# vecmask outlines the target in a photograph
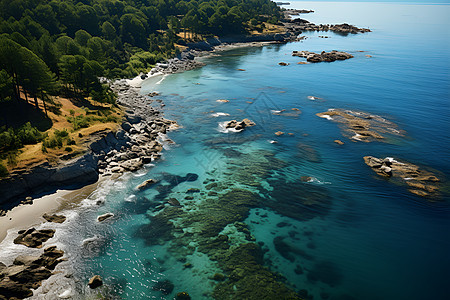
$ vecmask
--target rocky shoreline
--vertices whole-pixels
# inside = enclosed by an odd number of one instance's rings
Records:
[[[164,119],[159,109],[163,106],[162,101],[149,96],[139,95],[139,88],[133,88],[124,80],[119,80],[111,84],[111,88],[118,94],[118,103],[126,109],[126,117],[120,128],[116,132],[108,131],[97,132],[89,137],[91,141],[86,152],[79,157],[67,159],[62,157],[57,165],[51,165],[47,162],[41,164],[31,170],[14,173],[9,179],[0,181],[0,205],[8,210],[21,202],[33,203],[29,199],[30,195],[46,194],[51,193],[62,187],[70,189],[75,189],[96,182],[100,175],[106,176],[127,171],[135,171],[147,164],[159,158],[164,142],[171,142],[165,135],[167,131],[179,127],[175,122]]]
[[[91,135],[88,150],[78,157],[61,157],[57,165],[43,163],[31,170],[16,172],[7,180],[0,181],[0,207],[9,209],[22,202],[33,203],[29,195],[50,194],[60,188],[76,189],[98,181],[100,177],[117,176],[125,172],[133,172],[160,158],[164,145],[174,143],[165,135],[169,131],[180,127],[176,122],[163,118],[161,110],[164,105],[161,99],[157,99],[158,94],[141,95],[139,87],[131,85],[126,79],[109,82],[111,89],[118,94],[117,103],[125,108],[126,116],[118,131],[102,131]],[[57,264],[62,261],[63,252],[52,246],[46,248],[41,256],[24,258],[18,257],[10,267],[0,263],[0,291],[6,291],[0,297],[10,297],[25,298],[33,294],[30,288],[35,289],[40,286],[41,281],[49,278]],[[218,39],[214,38],[190,45],[188,50],[183,52],[177,57],[156,65],[149,74],[141,74],[140,79],[144,80],[148,75],[177,73],[197,68],[204,64],[194,59],[237,43],[247,46],[260,45],[267,42],[274,43],[282,43],[296,40],[301,31],[298,26],[286,27],[286,33],[251,36],[240,35]],[[52,238],[55,231],[38,231],[31,228],[20,231],[14,242],[22,244],[27,247],[40,248],[46,240]],[[236,131],[255,124],[243,121],[239,122],[231,122],[228,126]],[[22,278],[26,278],[26,283],[22,282]],[[21,289],[20,296],[17,289]]]

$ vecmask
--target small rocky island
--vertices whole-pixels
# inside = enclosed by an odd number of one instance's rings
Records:
[[[399,183],[407,185],[409,187],[408,191],[414,194],[424,197],[434,197],[438,195],[439,185],[440,179],[435,174],[409,162],[401,162],[389,157],[383,159],[370,156],[365,156],[364,159],[365,163],[374,171],[381,176],[392,178]]]
[[[343,35],[371,32],[371,30],[367,28],[360,28],[346,23],[338,24],[321,24],[317,25],[308,21],[304,19],[298,18],[294,18],[286,21],[284,24],[287,29],[293,29],[301,31],[331,31]],[[297,14],[291,13],[285,14],[289,18]]]
[[[396,124],[378,115],[371,114],[366,112],[337,109],[329,109],[327,112],[317,113],[316,116],[339,123],[343,135],[356,142],[365,142],[380,141],[387,142],[386,135],[395,136],[404,136],[405,132],[399,129]]]
[[[349,59],[354,57],[350,54],[345,52],[333,50],[334,51],[328,52],[323,51],[320,53],[321,54],[307,51],[293,51],[292,56],[296,56],[306,58],[308,62],[316,63],[319,62],[333,62],[337,60],[344,60]]]
[[[231,128],[237,131],[241,131],[245,129],[247,127],[255,126],[256,124],[252,121],[248,119],[243,119],[243,120],[239,122],[235,120],[232,120],[225,123],[225,128],[229,129]]]

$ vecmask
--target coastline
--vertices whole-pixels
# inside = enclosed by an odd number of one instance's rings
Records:
[[[25,229],[35,225],[38,225],[46,221],[41,217],[46,213],[56,213],[68,208],[88,196],[102,182],[102,177],[95,183],[88,185],[76,190],[59,190],[52,194],[46,195],[42,197],[34,199],[33,204],[27,205],[19,205],[7,212],[5,216],[0,217],[0,245],[4,240],[10,231],[15,230]]]
[[[164,119],[161,115],[164,104],[159,100],[153,98],[158,95],[140,95],[139,88],[143,81],[150,77],[178,73],[203,66],[204,64],[195,58],[207,57],[216,53],[242,47],[261,47],[265,45],[276,43],[284,43],[295,40],[300,32],[292,31],[283,35],[277,34],[269,36],[273,39],[265,41],[266,37],[259,38],[263,41],[250,40],[233,42],[233,38],[225,42],[221,41],[192,46],[188,51],[182,53],[179,58],[173,58],[163,63],[160,63],[146,75],[140,75],[132,79],[124,80],[118,80],[111,84],[112,89],[119,95],[118,103],[123,106],[126,116],[120,128],[116,133],[110,132],[104,132],[93,138],[88,154],[90,161],[91,175],[96,176],[95,182],[90,182],[80,183],[82,187],[72,190],[59,190],[34,200],[31,205],[19,205],[7,212],[5,216],[0,217],[0,243],[4,242],[5,237],[13,230],[24,229],[43,223],[42,214],[58,212],[66,208],[89,195],[101,182],[103,178],[110,176],[118,176],[125,172],[132,172],[137,170],[159,158],[164,142],[172,142],[166,135],[166,131],[178,128],[176,122]],[[81,168],[77,163],[69,168]],[[150,106],[151,103],[156,104],[157,108]],[[128,156],[122,160],[123,155]],[[146,146],[151,143],[151,148]],[[130,162],[125,166],[124,162]]]

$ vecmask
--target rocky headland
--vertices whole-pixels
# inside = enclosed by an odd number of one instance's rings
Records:
[[[408,191],[414,194],[424,197],[434,197],[439,196],[439,185],[441,181],[434,173],[409,162],[401,162],[391,157],[387,157],[383,159],[370,156],[364,156],[364,162],[374,171],[381,176],[391,178],[397,183],[408,186]]]
[[[116,131],[102,131],[92,134],[88,139],[86,152],[75,157],[69,156],[62,157],[55,163],[45,162],[29,170],[13,172],[9,178],[0,181],[0,205],[5,209],[11,208],[31,195],[51,193],[62,188],[75,189],[97,181],[100,175],[109,176],[115,173],[122,173],[128,171],[135,171],[147,164],[159,158],[164,143],[172,143],[165,134],[169,130],[178,128],[176,122],[165,119],[161,115],[160,109],[163,105],[162,101],[146,95],[140,95],[139,88],[131,87],[124,79],[111,83],[111,87],[118,95],[117,101],[126,111],[126,116],[120,128]]]
[[[328,52],[322,51],[321,53],[317,53],[306,51],[293,51],[292,56],[296,56],[305,58],[309,62],[315,63],[320,62],[333,62],[337,60],[344,60],[352,58],[354,56],[346,52],[338,51],[334,50],[330,52]]]

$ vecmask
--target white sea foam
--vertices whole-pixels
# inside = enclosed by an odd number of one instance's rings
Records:
[[[322,181],[315,177],[309,177],[311,178],[307,181],[305,182],[311,183],[318,184],[322,185],[320,184],[331,184],[331,182]]]
[[[216,117],[224,116],[228,116],[231,114],[220,112],[216,112],[218,113],[212,113],[211,116]]]
[[[71,298],[74,294],[72,290],[72,288],[71,290],[70,288],[66,290],[62,293],[57,296],[62,299],[66,299]]]
[[[133,194],[131,195],[130,195],[127,197],[125,199],[126,202],[135,202],[136,197],[137,196]]]
[[[333,118],[329,115],[326,114],[322,115],[319,117],[327,119],[328,120],[333,120]]]
[[[168,75],[169,74],[164,74],[160,80],[155,83],[157,85],[161,84],[165,79]],[[163,73],[157,73],[152,76],[155,76],[156,74],[158,75],[160,75]]]
[[[313,96],[308,96],[306,97],[310,100],[317,100],[321,99],[321,98]]]
[[[363,140],[359,138],[363,135],[361,135],[356,133],[355,135],[350,138],[360,141],[361,141]]]
[[[281,110],[270,110],[271,113],[275,115],[278,115],[285,111],[285,109]]]

